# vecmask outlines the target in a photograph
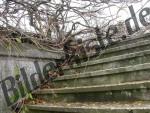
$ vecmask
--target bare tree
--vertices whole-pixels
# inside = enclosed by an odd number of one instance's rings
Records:
[[[93,33],[95,33],[95,28],[98,27],[102,30],[106,30],[106,37],[109,31],[107,31],[109,25],[118,18],[117,13],[122,10],[124,10],[127,6],[123,4],[130,2],[139,2],[139,0],[0,0],[0,35],[1,33],[0,41],[2,40],[8,41],[9,38],[13,39],[14,38],[27,38],[31,40],[35,44],[43,49],[49,50],[49,48],[58,51],[58,47],[61,50],[63,46],[67,41],[76,37],[91,38],[87,44],[89,45],[90,41],[93,41],[92,37],[94,37]],[[118,7],[118,10],[114,16],[111,12],[111,7]],[[110,13],[106,15],[106,11]],[[84,51],[79,52],[84,54]],[[83,48],[81,45],[79,48]],[[22,106],[22,100],[20,105]]]
[[[130,2],[139,2],[136,0],[131,0],[133,1],[125,0],[77,0],[79,1],[73,0],[2,0],[0,3],[0,25],[12,31],[16,31],[28,37],[33,37],[33,38],[38,37],[38,39],[46,39],[50,42],[50,46],[57,47],[55,46],[60,47],[67,39],[75,37],[79,35],[84,34],[91,32],[93,32],[94,28],[96,25],[100,25],[101,28],[106,27],[113,21],[118,17],[114,15],[104,16],[103,14],[105,9],[109,9],[111,7],[117,6],[117,4],[125,3]],[[32,32],[36,34],[38,34],[38,36],[32,35],[29,36],[28,32]]]

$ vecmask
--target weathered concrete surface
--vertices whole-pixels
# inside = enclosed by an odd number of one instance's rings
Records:
[[[92,60],[92,61],[90,60],[86,62],[81,64],[82,65],[73,65],[71,69],[70,68],[69,66],[64,67],[63,69],[64,73],[67,76],[68,75],[87,72],[91,71],[102,70],[104,70],[109,69],[122,67],[141,64],[145,63],[149,63],[150,61],[150,50],[146,50],[144,51],[138,52],[122,55],[106,58],[104,58],[97,60]]]
[[[126,102],[122,103],[116,102],[112,103],[106,102],[104,103],[101,102],[97,103],[87,103],[89,104],[83,103],[57,103],[53,104],[37,105],[30,105],[29,108],[30,108],[32,112],[29,113],[150,113],[149,104],[148,102],[129,102],[131,103]]]
[[[77,65],[73,66],[73,69],[66,67],[64,69],[66,75],[57,78],[53,81],[55,86],[55,89],[43,89],[34,92],[33,97],[42,99],[48,101],[48,104],[42,105],[43,104],[33,105],[29,105],[31,112],[29,113],[50,113],[48,112],[55,113],[150,113],[150,67],[149,56],[150,44],[149,35],[144,38],[140,36],[139,38],[128,40],[112,46],[108,47],[100,57],[97,57],[98,61],[93,58],[93,61],[83,63],[77,67]],[[95,108],[91,106],[98,102],[105,102]],[[120,103],[118,104],[123,106],[112,105],[114,101]],[[134,101],[139,101],[139,103],[132,105],[130,103]],[[141,102],[149,102],[142,106]],[[75,75],[75,70],[82,72],[80,73],[76,73]],[[79,107],[74,103],[80,103]],[[87,104],[82,106],[83,102]],[[87,66],[87,70],[83,69]],[[106,101],[110,104],[105,104]],[[56,104],[60,102],[62,104]],[[91,105],[88,103],[92,103]]]
[[[36,95],[34,96],[46,100],[50,102],[88,102],[92,102],[111,101],[143,101],[150,100],[150,81],[144,81],[140,82],[133,82],[117,84],[105,85],[89,86],[75,87],[67,88],[49,89],[39,90],[32,94]]]
[[[147,50],[150,49],[150,41],[143,41],[139,42],[131,44],[127,44],[125,45],[112,48],[107,48],[109,49],[104,50],[103,54],[99,55],[101,56],[96,58],[103,58],[110,57],[114,56],[121,55],[125,54],[130,53],[141,51]]]
[[[98,85],[102,85],[109,84],[120,83],[136,81],[145,80],[150,80],[150,64],[141,64],[139,65],[130,66],[115,68],[111,69],[101,70],[91,72],[87,72],[78,74],[75,74],[64,76],[54,79],[54,83],[55,87],[76,87],[81,86]]]
[[[15,43],[12,42],[12,44],[13,46],[5,45],[7,44],[3,45],[0,45],[0,56],[6,56],[6,57],[8,56],[19,57],[32,58],[37,59],[35,58],[48,59],[60,59],[63,55],[63,51],[59,51],[49,50],[43,47],[44,48],[40,47],[34,46],[30,44],[25,43],[21,44]]]
[[[134,35],[124,40],[120,41],[120,42],[110,46],[110,48],[124,45],[129,44],[131,44],[136,43],[140,41],[145,41],[143,40],[147,41],[145,40],[149,41],[150,39],[150,33],[146,34],[142,35],[144,34],[142,34],[138,36],[134,36]]]
[[[1,81],[7,77],[9,76],[13,76],[14,77],[17,72],[16,71],[16,67],[20,69],[21,68],[25,68],[28,78],[31,74],[36,73],[36,69],[35,68],[34,63],[36,60],[39,64],[42,71],[43,70],[43,66],[48,63],[52,61],[54,60],[52,59],[60,59],[62,55],[60,52],[46,51],[45,51],[38,49],[34,46],[28,44],[25,44],[21,45],[16,45],[17,49],[15,48],[7,49],[3,47],[0,47],[0,81]],[[5,100],[1,86],[0,84],[0,113],[11,113],[11,111],[9,110]],[[30,84],[31,82],[29,78]],[[9,87],[9,82],[8,85]]]

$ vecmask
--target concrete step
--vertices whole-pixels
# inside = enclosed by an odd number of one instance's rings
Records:
[[[33,94],[34,98],[39,98],[45,100],[46,100],[49,102],[94,102],[119,101],[149,101],[150,99],[150,79],[149,81],[145,81],[131,82],[117,84],[105,85],[88,86],[76,87],[66,88],[48,89],[40,89],[34,92]]]
[[[150,40],[150,33],[147,33],[149,34],[145,34],[140,36],[132,36],[126,39],[116,43],[116,44],[109,46],[112,47],[110,48],[119,46],[123,45],[136,43],[140,41],[148,40],[146,41]]]
[[[84,86],[95,85],[110,84],[114,84],[128,82],[144,80],[150,80],[150,63],[146,63],[144,64],[135,65],[131,66],[123,67],[108,69],[95,71],[91,72],[87,72],[78,74],[66,75],[59,77],[53,80],[53,83],[55,87],[73,87]]]
[[[115,48],[119,46],[119,47],[122,46],[129,44],[131,44],[129,45],[133,44],[143,41],[150,41],[150,34],[144,34],[146,35],[142,35],[137,37],[138,36],[133,36],[128,38],[125,40],[119,41],[113,44],[112,44],[105,48],[106,49]],[[90,60],[95,59],[95,57],[91,57]],[[103,53],[106,51],[101,52]],[[91,56],[90,54],[89,56]],[[97,58],[99,58],[98,56]],[[93,54],[94,54],[94,53],[93,52]]]
[[[28,105],[28,107],[30,111],[29,113],[150,113],[150,102],[146,102],[141,101],[137,102],[109,102],[101,103],[103,102],[95,103],[52,103],[41,105],[43,104],[32,105]]]
[[[141,41],[136,43],[123,45],[122,46],[112,47],[113,48],[110,47],[101,51],[98,57],[94,58],[92,58],[93,60],[102,58],[106,58],[114,56],[123,55],[128,53],[132,53],[140,51],[149,50],[150,50],[150,41],[146,41],[148,40],[145,41]]]
[[[150,62],[150,50],[146,50],[144,51],[138,52],[122,55],[112,57],[108,58],[104,58],[102,59],[89,61],[85,62],[80,65],[78,65],[74,64],[71,68],[68,66],[63,67],[63,71],[65,75],[65,76],[71,74],[78,74],[91,71],[104,70],[114,68],[124,67],[126,66],[135,65],[139,64],[146,63]]]

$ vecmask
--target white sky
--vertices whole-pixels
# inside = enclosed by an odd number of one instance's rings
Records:
[[[109,19],[107,20],[102,18],[100,18],[96,20],[94,19],[96,18],[91,17],[88,22],[92,24],[93,25],[97,24],[99,26],[104,26],[101,24],[106,23],[108,23],[108,21],[109,20],[115,19],[114,20],[111,24],[115,24],[120,21],[124,21],[123,22],[130,17],[131,17],[130,12],[128,6],[132,5],[136,14],[136,16],[139,22],[139,25],[142,27],[141,23],[140,25],[139,17],[139,13],[143,8],[148,7],[150,8],[150,0],[141,0],[141,2],[136,3],[132,3],[128,4],[130,3],[124,4],[126,3],[122,4],[124,3],[118,4],[114,4],[116,5],[110,8],[107,8],[101,12],[103,14],[98,15],[102,17],[106,17],[110,16],[111,17],[106,19]],[[81,18],[76,20],[75,21],[83,22],[84,20],[83,21]],[[96,8],[92,7],[91,10]],[[83,4],[86,4],[86,2],[83,2]],[[134,25],[132,25],[133,23],[131,22],[132,27]],[[109,6],[111,4],[110,2]],[[122,8],[121,9],[121,10],[118,9]],[[117,18],[117,19],[114,18],[118,17]],[[113,3],[112,5],[114,5]],[[73,13],[72,15],[74,15]],[[113,14],[113,18],[112,16]],[[149,17],[150,19],[150,16]]]
[[[131,5],[132,5],[136,14],[136,16],[139,22],[139,14],[139,13],[141,10],[142,9],[146,7],[150,8],[150,0],[141,0],[141,2],[137,3],[127,4],[123,4],[123,6],[127,7]],[[120,11],[118,14],[119,18],[118,17],[118,22],[120,20],[124,20],[124,21],[130,17],[131,17],[130,13],[129,8],[125,8],[125,9]],[[110,13],[111,10],[111,12],[112,15],[116,15],[118,10],[118,8],[116,7],[112,7],[109,12],[108,10],[107,13],[107,14],[111,14]],[[121,7],[121,5],[118,5],[118,7]],[[141,27],[141,24],[139,23],[140,25]]]
[[[139,21],[139,14],[139,13],[141,10],[142,9],[146,7],[149,7],[150,9],[150,0],[140,0],[142,1],[138,3],[126,4],[116,4],[116,6],[109,8],[111,9],[106,9],[103,11],[103,15],[101,16],[107,16],[114,15],[112,18],[111,16],[109,20],[116,18],[116,14],[118,18],[119,17],[117,20],[117,21],[116,20],[112,23],[118,23],[116,22],[122,20],[123,21],[124,21],[131,16],[129,11],[128,6],[133,5],[134,9],[135,10],[138,21]],[[27,23],[25,22],[24,22],[21,24],[27,28],[30,28],[31,29]],[[121,7],[125,7],[121,10],[120,11],[119,13],[118,10],[118,9]],[[102,23],[104,23],[100,20],[97,21],[100,22],[96,24]],[[90,20],[92,24],[94,22],[95,23],[92,19],[91,17],[91,20]],[[76,21],[82,22],[80,20],[80,19]],[[140,23],[140,21],[139,23],[140,25],[141,27],[142,25]],[[26,21],[27,21],[27,19],[23,20]],[[105,21],[104,19],[101,20]],[[22,24],[24,23],[25,25]],[[77,1],[79,0],[75,0]],[[1,3],[1,0],[0,1]]]

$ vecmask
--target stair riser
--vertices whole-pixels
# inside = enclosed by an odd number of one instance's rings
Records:
[[[96,59],[94,60],[102,58],[106,58],[114,56],[123,55],[124,54],[137,52],[146,50],[150,50],[150,44],[146,45],[145,45],[133,47],[129,48],[131,47],[128,48],[117,50],[107,52],[107,49],[106,51],[106,52],[105,52],[98,57],[94,58]]]
[[[115,101],[145,101],[150,100],[150,89],[146,89],[142,88],[144,89],[140,88],[142,89],[137,89],[123,90],[103,91],[91,92],[87,91],[89,92],[86,92],[82,93],[84,92],[66,93],[61,93],[53,94],[55,93],[47,94],[40,94],[32,95],[36,98],[38,98],[46,100],[50,102],[98,102]]]
[[[126,66],[135,65],[139,64],[146,63],[150,62],[150,54],[141,56],[134,57],[130,57],[125,59],[108,62],[100,63],[97,62],[97,64],[90,65],[78,67],[71,69],[64,69],[63,71],[65,75],[66,77],[66,75],[75,74],[87,72],[100,70],[104,70],[114,68],[124,67]]]
[[[142,70],[130,72],[114,74],[100,75],[101,76],[89,77],[91,76],[84,78],[72,79],[64,80],[60,80],[56,81],[53,83],[55,87],[59,87],[57,88],[64,87],[73,87],[86,86],[99,85],[114,84],[128,82],[137,81],[146,80],[150,80],[150,69],[146,69],[148,70]]]
[[[70,110],[72,112],[69,112],[69,109],[67,112],[59,112],[61,111],[56,112],[49,110],[46,111],[46,110],[41,111],[43,110],[29,110],[31,111],[27,113],[149,113],[150,113],[150,112],[149,108],[148,110],[142,109],[144,110],[123,110],[125,109],[121,110],[106,110],[108,109],[104,110],[106,109],[102,110],[92,110],[88,109],[90,110],[82,110],[79,112],[79,110]]]

